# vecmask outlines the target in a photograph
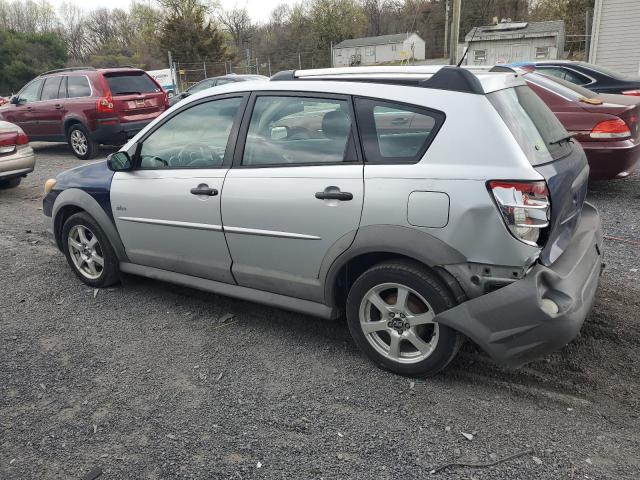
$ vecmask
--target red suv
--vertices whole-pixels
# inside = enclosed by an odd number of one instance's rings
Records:
[[[19,125],[32,141],[67,141],[76,156],[81,159],[88,159],[96,156],[100,144],[123,144],[168,107],[168,97],[159,84],[144,71],[130,67],[97,69],[88,67],[55,70],[44,73],[29,83],[16,95],[12,97],[10,103],[0,107],[0,118]]]

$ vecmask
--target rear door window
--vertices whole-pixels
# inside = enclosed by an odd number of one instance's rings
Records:
[[[155,93],[160,91],[159,87],[152,80],[145,72],[123,72],[121,73],[111,73],[105,74],[105,78],[108,84],[109,88],[113,96],[133,94]]]
[[[91,88],[88,80],[86,76],[68,76],[67,81],[67,89],[68,97],[71,98],[86,97],[91,96]]]
[[[50,100],[58,98],[59,90],[62,78],[61,76],[55,76],[46,78],[43,89],[41,95],[41,101]]]
[[[344,99],[274,96],[257,96],[250,121],[242,162],[242,166],[261,166],[268,165],[286,166],[332,164],[357,161],[352,134],[352,117],[348,101]]]
[[[571,152],[570,142],[560,140],[567,138],[568,133],[558,119],[542,100],[527,86],[498,90],[488,95],[490,101],[496,109],[533,166],[540,165],[560,158]]]
[[[444,120],[444,114],[426,109],[383,101],[360,98],[356,98],[355,103],[361,139],[366,161],[376,163],[414,163],[420,161]]]

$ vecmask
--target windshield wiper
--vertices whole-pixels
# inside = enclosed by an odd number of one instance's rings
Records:
[[[549,146],[550,145],[558,144],[564,141],[568,141],[575,137],[576,137],[577,133],[575,132],[571,132],[566,135],[556,140],[549,142]]]
[[[134,94],[141,95],[141,92],[135,91],[124,91],[122,92],[118,92],[114,94],[117,95],[127,95]]]

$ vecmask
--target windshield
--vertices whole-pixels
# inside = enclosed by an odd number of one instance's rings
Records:
[[[487,95],[490,101],[496,109],[533,166],[540,165],[561,158],[570,152],[570,142],[561,140],[568,138],[569,134],[557,118],[541,99],[527,86],[519,87],[501,90]]]
[[[122,73],[113,73],[105,74],[105,77],[112,95],[138,94],[147,93],[151,93],[160,92],[159,88],[145,72],[124,72]]]

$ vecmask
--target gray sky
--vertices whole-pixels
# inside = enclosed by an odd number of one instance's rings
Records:
[[[267,20],[271,11],[279,4],[284,3],[292,5],[299,2],[301,0],[218,0],[223,8],[232,8],[235,6],[247,8],[253,20],[262,22]],[[120,8],[126,8],[130,5],[130,0],[48,0],[57,8],[66,1],[80,6],[86,10],[89,10],[101,7]]]

